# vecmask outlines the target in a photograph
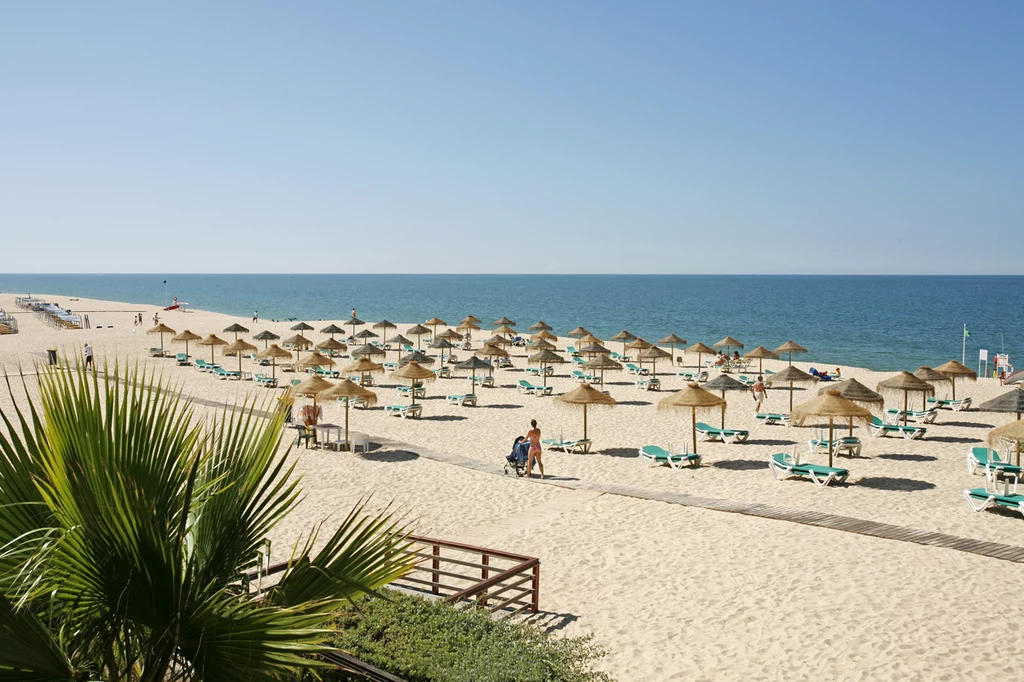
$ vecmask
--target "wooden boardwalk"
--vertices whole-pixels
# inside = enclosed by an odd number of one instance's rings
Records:
[[[576,480],[561,480],[556,477],[533,482],[566,488],[635,498],[800,524],[891,540],[954,550],[1024,564],[1024,547],[985,541],[851,517],[758,503],[751,503],[672,492],[651,490],[624,485],[596,483]],[[487,473],[503,475],[503,467],[466,457],[437,451],[410,444],[383,438],[374,438],[376,442],[390,449],[412,452],[424,458]]]

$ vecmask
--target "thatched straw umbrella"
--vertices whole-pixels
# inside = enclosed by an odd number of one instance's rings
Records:
[[[481,319],[476,317],[472,315],[468,315],[460,321],[460,325],[468,325],[466,324],[478,325],[481,323]]]
[[[532,345],[532,349],[535,351],[541,351],[545,350],[556,351],[558,347],[549,342],[542,339],[542,340],[535,341]]]
[[[928,366],[922,366],[914,372],[914,376],[935,386],[941,383],[951,382],[951,378],[944,374],[935,370]],[[926,397],[922,396],[922,410],[927,409]]]
[[[592,345],[597,344],[599,345],[603,342],[591,333],[586,334],[578,339],[577,343],[581,346]]]
[[[421,365],[416,361],[410,361],[392,374],[392,376],[398,379],[405,379],[410,380],[412,404],[415,404],[415,387],[418,382],[433,381],[436,377],[435,373],[431,370]]]
[[[698,368],[702,367],[702,354],[713,354],[715,353],[714,349],[700,342],[699,342],[687,348],[683,352],[698,353]]]
[[[256,354],[257,359],[269,358],[272,362],[272,378],[276,378],[276,361],[279,359],[290,359],[292,356],[290,352],[281,348],[275,344],[271,344],[269,347]]]
[[[160,334],[160,349],[163,350],[164,343],[163,339],[165,334],[175,334],[175,330],[162,323],[148,330],[147,334]]]
[[[726,348],[726,353],[729,354],[729,352],[732,348],[743,349],[744,344],[729,335],[713,345],[714,349]]]
[[[337,353],[343,352],[347,350],[347,346],[346,344],[331,337],[317,344],[316,349],[321,352],[325,352],[329,357],[333,357]]]
[[[319,394],[333,387],[333,384],[314,374],[299,384],[290,388],[291,394],[296,395],[312,397],[313,401],[314,414],[316,414],[317,399]],[[311,423],[315,424],[316,420]]]
[[[688,409],[691,413],[691,429],[693,452],[697,453],[696,425],[697,410],[708,411],[716,407],[724,413],[726,406],[725,400],[714,394],[701,388],[697,383],[690,383],[680,391],[667,396],[658,402],[658,411]]]
[[[982,411],[1004,413],[1015,413],[1017,421],[1020,421],[1022,413],[1024,413],[1024,391],[1018,389],[1014,389],[1006,393],[979,405],[978,409]],[[1020,445],[1018,441],[1017,448],[1017,463],[1019,466],[1020,452]]]
[[[783,353],[788,353],[789,365],[792,365],[792,353],[808,353],[807,349],[789,339],[785,344],[775,349],[775,353],[779,355]]]
[[[237,323],[235,323],[222,330],[225,333],[234,333],[234,340],[238,341],[238,333],[249,333],[249,329]],[[229,350],[226,347],[225,350]]]
[[[622,370],[622,365],[611,359],[609,355],[596,355],[583,363],[582,367],[591,371],[596,370],[600,371],[600,383],[603,390],[604,376],[605,370]]]
[[[569,405],[582,406],[583,410],[583,440],[587,440],[588,434],[587,409],[591,405],[612,407],[617,404],[614,398],[594,388],[588,384],[584,383],[567,393],[556,397],[557,402]]]
[[[848,379],[819,389],[819,395],[823,395],[828,390],[838,390],[840,397],[851,401],[869,409],[882,409],[884,405],[884,396],[872,390],[855,379]],[[849,436],[853,435],[853,420],[849,419]]]
[[[361,326],[366,323],[353,315],[349,320],[344,323],[345,326],[351,326],[352,328],[351,336],[355,336],[355,329],[357,326]]]
[[[214,364],[214,351],[216,346],[220,346],[227,345],[227,342],[213,334],[211,334],[197,342],[198,345],[209,346],[211,349],[211,364]]]
[[[789,388],[789,405],[791,411],[793,408],[793,383],[814,383],[819,379],[793,366],[789,366],[771,377],[769,383],[772,384],[779,382],[787,383]]]
[[[296,359],[299,359],[302,350],[308,350],[313,344],[309,339],[299,334],[297,334],[282,341],[282,346],[290,346],[295,350]]]
[[[432,329],[432,334],[435,339],[437,336],[437,326],[447,326],[447,323],[436,316],[424,322],[424,325],[430,326]]]
[[[479,356],[490,358],[500,357],[507,358],[509,357],[509,352],[496,345],[490,344],[484,344],[481,349],[478,350],[474,353]]]
[[[320,400],[343,400],[345,408],[345,449],[351,451],[349,432],[349,408],[354,399],[363,399],[368,407],[375,405],[377,401],[377,395],[346,378],[342,382],[327,389],[318,395]]]
[[[447,338],[435,338],[430,345],[431,348],[440,349],[441,353],[440,361],[443,365],[444,362],[444,354],[446,349],[450,350],[455,347],[453,345]]]
[[[610,356],[611,352],[610,350],[599,343],[591,343],[578,349],[580,354],[590,357],[597,355],[603,355]],[[541,350],[541,347],[536,349]]]
[[[653,345],[639,337],[624,345],[626,349],[639,351],[638,352],[637,358],[641,368],[643,364],[643,359],[639,357],[639,352],[645,350]]]
[[[238,339],[226,346],[223,350],[225,352],[230,351],[236,355],[238,359],[238,372],[241,373],[242,369],[242,356],[246,353],[253,353],[258,351],[258,347],[247,342],[243,339]]]
[[[392,328],[397,330],[397,325],[385,319],[375,323],[374,323],[371,328],[383,330],[381,332],[382,337],[387,337],[387,330]]]
[[[365,377],[367,373],[384,372],[383,366],[373,361],[366,357],[361,357],[347,365],[341,370],[343,374],[355,373],[359,373],[360,377],[359,385],[366,385]]]
[[[554,327],[552,327],[542,320],[532,325],[527,330],[531,332],[548,331],[552,331]]]
[[[361,357],[383,356],[386,355],[386,350],[368,343],[349,350],[354,359]]]
[[[744,355],[744,357],[752,359],[759,359],[759,373],[763,373],[763,359],[768,358],[777,358],[777,354],[774,352],[762,346],[759,346]]]
[[[581,326],[579,326],[567,333],[568,338],[581,338],[589,334],[590,332]]]
[[[486,345],[493,345],[502,346],[511,345],[511,341],[507,338],[501,335],[495,334],[489,338],[483,343]]]
[[[369,329],[363,330],[354,335],[354,338],[361,340],[365,342],[370,339],[375,338],[379,338],[378,334]]]
[[[704,389],[710,391],[719,391],[724,402],[726,391],[741,391],[750,392],[750,387],[734,378],[726,374],[720,374],[714,379],[705,384]],[[724,416],[724,410],[722,411],[721,428],[725,429]]]
[[[436,336],[436,338],[440,338],[449,340],[450,342],[461,341],[462,339],[462,334],[453,329],[447,329]]]
[[[400,334],[387,339],[387,342],[393,345],[398,355],[399,362],[401,362],[403,346],[406,345],[411,345],[411,340]]]
[[[987,438],[987,442],[990,448],[996,449],[1000,443],[1004,441],[1009,441],[1015,443],[1016,455],[1016,465],[1020,466],[1021,443],[1024,441],[1024,421],[1017,420],[997,428],[990,432]]]
[[[334,360],[315,351],[302,360],[296,363],[295,367],[300,370],[313,369],[332,366],[336,363]]]
[[[496,320],[493,324],[494,327],[508,326],[512,327],[516,326],[516,322],[506,317],[503,317],[498,320]]]
[[[508,325],[501,325],[494,330],[493,334],[507,336],[509,337],[514,336],[518,333]]]
[[[423,335],[430,333],[430,330],[425,326],[417,324],[407,330],[407,334],[411,336],[415,336],[417,340],[417,350],[420,350],[421,344],[421,339]]]
[[[876,390],[881,393],[884,391],[889,392],[902,392],[904,398],[903,411],[903,422],[906,426],[909,399],[908,396],[910,392],[920,392],[924,396],[934,393],[934,387],[929,383],[905,371],[877,384]]]
[[[299,322],[291,327],[290,330],[295,331],[301,332],[314,330],[312,326],[305,322]]]
[[[977,380],[977,373],[973,370],[955,360],[951,360],[935,368],[935,370],[947,376],[951,380],[952,399],[956,400],[956,379],[961,378],[972,381]]]
[[[466,360],[457,364],[457,368],[471,371],[471,394],[475,394],[475,375],[477,369],[490,371],[492,367],[491,363],[482,359],[476,355],[472,355]]]
[[[829,420],[829,435],[828,439],[829,447],[829,467],[833,466],[833,449],[831,445],[834,439],[834,421],[835,417],[854,419],[860,419],[866,422],[871,420],[872,414],[868,409],[840,396],[840,391],[834,388],[826,389],[824,394],[802,404],[791,410],[791,419],[801,423],[807,416],[827,416]]]
[[[480,330],[481,328],[477,323],[467,319],[464,319],[457,328],[458,331],[464,333],[465,337],[467,341],[471,339],[471,332]]]
[[[341,334],[345,333],[343,328],[333,323],[320,330],[320,333],[327,334],[333,339],[335,334]]]
[[[432,365],[436,360],[432,357],[428,356],[422,351],[413,351],[413,352],[401,358],[399,365],[404,366],[411,362],[415,362],[423,366]]]
[[[659,344],[669,344],[671,347],[671,354],[672,362],[675,363],[675,353],[677,345],[684,345],[688,342],[686,340],[673,333],[663,338],[658,341]]]
[[[652,345],[638,353],[638,357],[641,363],[645,360],[652,362],[652,376],[656,378],[656,364],[659,359],[669,359],[671,362],[672,356],[669,352],[665,351],[657,346]]]
[[[556,342],[558,337],[546,330],[543,330],[531,336],[531,340],[536,341],[541,341]]]
[[[279,335],[276,334],[268,330],[266,330],[257,334],[252,338],[257,341],[261,341],[261,340],[265,342],[265,350],[269,345],[269,341],[275,341],[280,339]]]
[[[541,373],[543,381],[543,385],[546,386],[546,366],[553,364],[560,364],[565,362],[564,358],[553,351],[549,350],[542,350],[535,353],[528,358],[529,364],[539,364],[541,367]]]
[[[611,341],[623,342],[623,347],[622,354],[626,355],[626,344],[631,341],[635,340],[637,337],[631,333],[624,329],[611,337]]]
[[[188,356],[189,352],[188,345],[190,341],[196,341],[201,340],[201,336],[188,330],[185,330],[172,338],[170,342],[181,342],[185,343],[185,355]]]

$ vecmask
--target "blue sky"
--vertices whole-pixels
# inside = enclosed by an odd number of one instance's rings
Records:
[[[5,2],[0,13],[0,212],[7,272],[292,272],[1023,273],[1024,83],[1024,2],[566,2],[247,2]]]

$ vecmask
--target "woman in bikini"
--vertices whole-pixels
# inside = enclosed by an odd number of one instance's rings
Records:
[[[542,449],[541,444],[541,432],[537,425],[536,420],[531,420],[531,429],[525,437],[530,442],[528,457],[526,478],[530,478],[534,462],[536,461],[540,472],[540,478],[544,479],[544,470],[541,458]]]

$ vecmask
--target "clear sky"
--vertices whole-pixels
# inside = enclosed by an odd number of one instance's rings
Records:
[[[12,272],[173,272],[1024,273],[1024,2],[858,1],[442,1],[75,2],[5,2],[0,9],[0,268]]]

